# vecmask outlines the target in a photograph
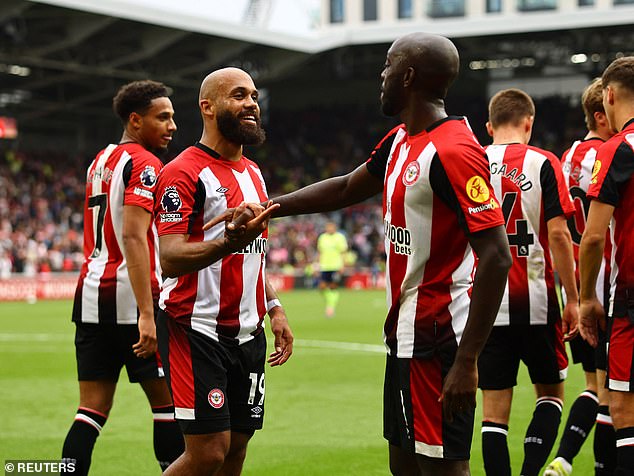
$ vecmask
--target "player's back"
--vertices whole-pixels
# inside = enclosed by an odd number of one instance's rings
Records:
[[[486,150],[491,170],[491,182],[502,208],[513,261],[504,298],[495,325],[542,324],[559,318],[558,306],[554,289],[554,277],[548,241],[547,221],[556,216],[572,213],[572,208],[564,182],[559,161],[552,153],[529,145],[514,143],[487,146]]]
[[[84,263],[80,274],[73,313],[73,320],[81,322],[131,324],[137,323],[137,312],[136,301],[130,284],[123,247],[123,205],[138,205],[151,213],[153,208],[154,188],[162,163],[138,143],[125,143],[120,145],[112,144],[100,152],[88,168],[84,209]],[[150,253],[151,277],[153,293],[157,298],[160,278],[156,253],[157,241],[155,229],[151,225],[147,234]]]

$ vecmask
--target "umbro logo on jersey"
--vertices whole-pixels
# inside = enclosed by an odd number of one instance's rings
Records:
[[[229,189],[221,186],[217,190],[216,188],[216,192],[223,194],[225,194]]]
[[[251,409],[251,410],[253,414],[251,417],[254,418],[261,418],[261,413],[262,415],[263,410],[260,406],[256,406]]]
[[[151,188],[156,184],[157,178],[156,172],[154,167],[148,164],[141,173],[140,176],[140,180],[143,185],[149,188]]]

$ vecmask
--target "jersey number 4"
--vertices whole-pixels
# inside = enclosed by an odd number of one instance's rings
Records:
[[[524,257],[529,256],[529,246],[534,244],[534,235],[528,232],[528,223],[526,219],[516,219],[514,225],[515,233],[511,234],[509,231],[509,221],[517,200],[517,192],[508,192],[504,194],[502,205],[502,210],[505,222],[509,244],[511,246],[515,246],[517,251],[516,255],[519,257]]]
[[[92,209],[96,208],[97,216],[96,225],[94,229],[95,245],[90,257],[93,258],[97,258],[101,252],[103,241],[103,228],[107,205],[107,194],[98,194],[89,197],[88,202],[88,207]],[[96,213],[94,209],[92,213]]]

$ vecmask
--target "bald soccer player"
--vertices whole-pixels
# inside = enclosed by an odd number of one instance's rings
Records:
[[[272,367],[283,364],[291,356],[293,337],[286,316],[274,289],[266,280],[265,267],[268,217],[277,206],[262,207],[258,203],[267,201],[267,194],[260,168],[242,154],[243,145],[259,145],[265,140],[265,133],[261,126],[257,90],[250,75],[238,68],[225,68],[209,74],[201,85],[199,104],[204,126],[202,138],[166,166],[159,177],[155,217],[160,243],[160,261],[166,278],[161,293],[157,327],[160,351],[174,400],[176,418],[185,434],[186,451],[167,471],[165,475],[240,475],[246,454],[247,445],[254,432],[262,427],[264,412],[266,341],[264,330],[264,315],[268,312],[276,347],[267,360]],[[245,233],[237,239],[229,240],[224,236],[224,223],[203,230],[203,224],[230,207],[244,212],[245,202],[253,202],[248,205],[257,216],[247,223]]]

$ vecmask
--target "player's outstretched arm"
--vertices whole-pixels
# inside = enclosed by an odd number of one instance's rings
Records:
[[[256,216],[246,224],[244,233],[230,239],[225,236],[218,239],[198,242],[189,242],[189,234],[178,234],[164,235],[159,238],[159,254],[163,274],[169,277],[175,277],[197,271],[232,253],[245,247],[261,234],[267,227],[270,216],[277,206],[272,204],[266,209],[257,203],[249,208],[257,211]],[[242,214],[248,205],[243,203],[234,210],[234,214]],[[219,216],[225,217],[226,213]]]
[[[346,175],[330,178],[312,184],[290,193],[273,198],[274,203],[280,204],[280,208],[274,212],[273,216],[277,217],[324,212],[340,209],[363,201],[383,191],[383,181],[370,173],[364,163]]]
[[[469,241],[478,258],[478,264],[474,281],[468,318],[456,355],[455,360],[444,382],[440,399],[443,403],[443,409],[448,418],[459,412],[475,408],[478,375],[477,370],[477,359],[489,335],[499,309],[512,259],[504,226],[495,227],[469,235]]]
[[[123,210],[122,236],[123,250],[125,256],[129,278],[139,311],[138,325],[140,337],[138,342],[133,345],[133,351],[138,357],[147,358],[156,352],[157,344],[154,317],[154,306],[150,278],[151,274],[148,242],[147,235],[151,222],[152,214],[141,207],[133,205],[124,205]]]
[[[596,296],[596,283],[602,262],[605,243],[605,238],[614,210],[613,206],[595,200],[591,202],[585,229],[581,240],[579,254],[580,288],[580,333],[587,342],[596,347],[598,343],[598,334],[597,323],[605,320],[605,312],[602,304]]]
[[[579,300],[575,274],[575,266],[572,240],[566,219],[563,215],[552,217],[547,223],[548,239],[555,268],[565,292],[566,300],[562,317],[562,329],[565,341],[571,340],[578,334],[579,312]]]

